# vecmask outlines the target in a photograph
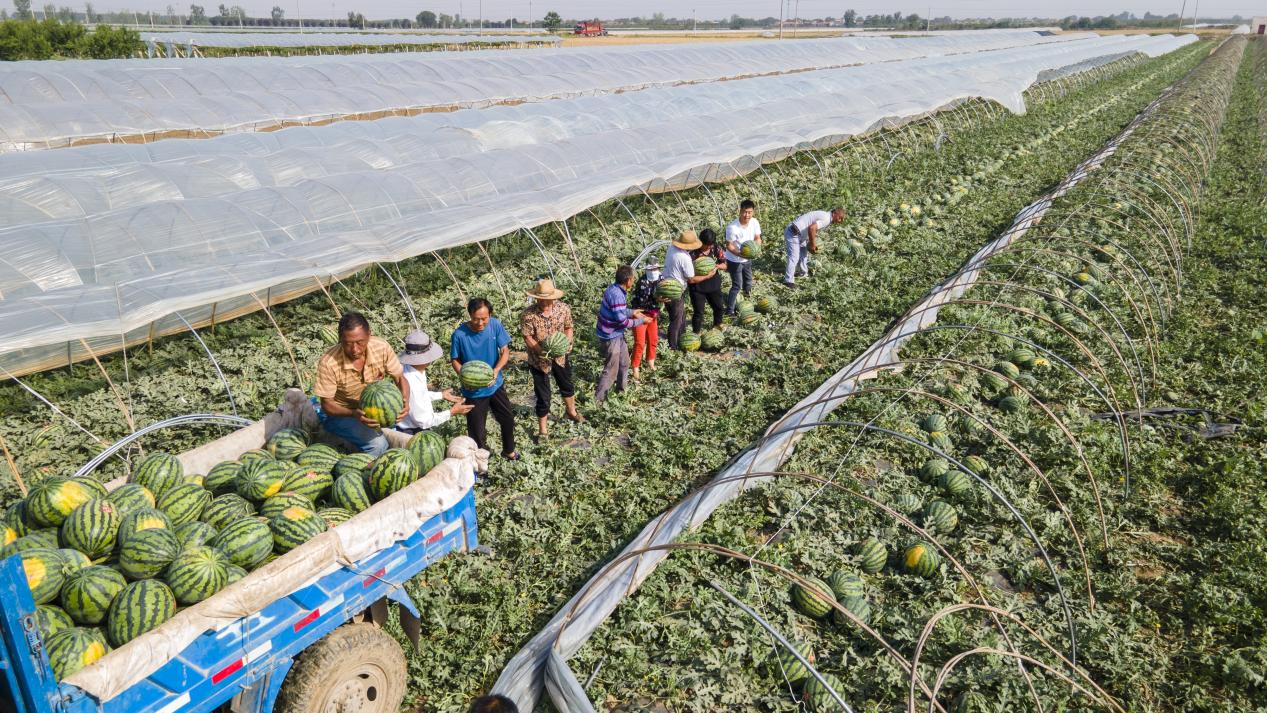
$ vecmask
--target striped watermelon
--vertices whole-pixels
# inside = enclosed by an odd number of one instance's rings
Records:
[[[813,618],[821,619],[827,616],[833,609],[830,602],[834,601],[831,588],[826,582],[810,577],[805,577],[821,594],[815,592],[797,583],[792,586],[792,604],[801,613]]]
[[[714,258],[707,256],[703,256],[696,258],[693,262],[694,274],[697,278],[709,275],[717,269],[717,263]]]
[[[312,510],[299,507],[293,507],[287,509],[270,521],[269,526],[272,531],[274,547],[280,553],[285,553],[303,544],[312,538],[324,532],[328,529],[325,521]]]
[[[221,552],[230,563],[248,570],[254,569],[272,552],[273,542],[272,532],[268,526],[253,518],[241,518],[225,527],[209,544]]]
[[[257,504],[281,491],[290,472],[282,464],[275,460],[258,460],[245,464],[240,474],[237,486],[237,494],[249,501]]]
[[[569,353],[571,349],[571,343],[565,333],[561,332],[555,332],[545,339],[542,345],[544,354],[551,358],[557,358],[562,357]]]
[[[318,331],[318,335],[322,342],[328,345],[333,345],[339,343],[339,334],[337,326],[328,324],[321,327]]]
[[[1032,369],[1037,358],[1036,354],[1030,349],[1024,347],[1013,349],[1008,355],[1007,360],[1011,362],[1022,369]]]
[[[326,522],[328,528],[334,528],[350,519],[355,515],[351,511],[337,507],[328,507],[317,510],[317,514]]]
[[[750,240],[743,242],[740,246],[740,256],[749,260],[757,258],[761,252],[761,245],[754,240]]]
[[[224,461],[214,466],[205,476],[203,486],[214,494],[219,494],[234,491],[238,476],[243,466],[239,461]]]
[[[270,520],[287,508],[295,506],[314,509],[313,501],[301,494],[291,491],[284,491],[267,499],[260,506],[259,513],[265,520]]]
[[[931,577],[936,573],[940,563],[940,556],[930,544],[920,542],[909,546],[903,554],[903,566],[907,572],[926,578]]]
[[[268,450],[261,448],[251,449],[240,454],[238,461],[244,466],[250,463],[258,461],[271,461],[276,459]]]
[[[715,352],[720,351],[724,346],[724,334],[719,330],[714,328],[706,331],[701,336],[701,347],[704,351]]]
[[[30,519],[27,511],[25,498],[15,502],[6,508],[4,514],[0,519],[0,521],[10,525],[19,531],[19,537],[26,535],[28,530],[34,526]]]
[[[759,315],[754,312],[746,312],[738,316],[738,319],[741,325],[749,327],[755,326],[760,323],[761,319]]]
[[[153,493],[143,486],[135,483],[129,483],[121,486],[108,494],[107,499],[114,504],[121,517],[137,509],[145,507],[154,507],[156,502]]]
[[[202,514],[202,521],[216,529],[219,530],[237,518],[254,514],[255,510],[254,506],[248,501],[235,493],[226,493],[213,499]]]
[[[182,524],[174,529],[173,533],[181,549],[204,545],[217,534],[217,529],[208,523],[197,521]]]
[[[56,633],[74,627],[74,621],[61,608],[54,605],[39,605],[36,612],[37,622],[41,633],[46,640]]]
[[[1053,321],[1058,325],[1068,331],[1075,331],[1081,327],[1081,322],[1078,316],[1073,313],[1061,311],[1053,317]]]
[[[964,465],[973,472],[979,475],[986,473],[989,467],[987,462],[981,457],[977,455],[970,455],[963,459]]]
[[[865,583],[861,577],[854,573],[846,570],[836,570],[829,576],[827,583],[836,599],[843,602],[846,597],[855,596],[863,596],[865,592]]]
[[[981,374],[981,382],[986,389],[991,392],[997,392],[1007,387],[1008,383],[1006,379],[994,372],[986,372]]]
[[[754,303],[755,312],[762,314],[768,314],[777,308],[777,301],[774,297],[763,296],[757,298]]]
[[[228,574],[226,586],[231,585],[247,576],[248,572],[247,570],[236,565],[230,564],[227,568],[227,572]]]
[[[5,559],[15,554],[35,549],[57,549],[60,544],[55,537],[51,543],[45,537],[34,534],[21,537],[0,549],[0,560]],[[52,529],[52,532],[57,533],[57,529]]]
[[[169,489],[183,482],[184,470],[183,466],[176,456],[165,453],[155,453],[145,457],[133,472],[129,482],[137,483],[144,486],[154,494],[156,498],[160,497]]]
[[[76,623],[83,625],[95,625],[104,620],[110,604],[128,583],[122,575],[111,568],[101,566],[92,566],[83,569],[68,578],[61,589],[60,602],[63,609]]]
[[[680,344],[682,349],[687,352],[694,352],[700,349],[702,341],[700,336],[692,332],[688,332],[683,334],[680,340]]]
[[[940,500],[935,500],[928,505],[924,513],[924,520],[925,528],[931,528],[940,533],[948,533],[954,530],[958,523],[958,514],[952,505]]]
[[[1013,414],[1018,413],[1024,410],[1026,406],[1026,402],[1022,396],[1008,395],[999,400],[997,405],[1000,410],[1007,414]]]
[[[946,452],[950,451],[953,447],[953,442],[947,433],[941,432],[933,432],[928,434],[928,439],[930,444],[939,451]]]
[[[950,464],[945,458],[934,458],[927,461],[921,466],[920,475],[924,480],[935,480],[940,477],[950,469]]]
[[[171,530],[158,528],[139,531],[120,544],[118,565],[123,574],[134,580],[156,577],[181,553],[182,547],[179,539]]]
[[[886,546],[875,538],[867,538],[858,545],[857,553],[862,571],[869,574],[874,574],[880,572],[887,562],[888,552]]]
[[[771,658],[771,674],[783,677],[790,683],[794,685],[812,677],[807,667],[787,649],[780,647],[777,655]],[[812,665],[815,661],[815,657],[810,643],[793,644],[802,657]]]
[[[324,499],[332,486],[334,479],[330,472],[312,468],[305,468],[301,466],[291,475],[287,478],[283,485],[283,492],[293,492],[302,495],[314,503]]]
[[[937,432],[945,432],[947,429],[947,420],[945,416],[941,414],[930,414],[922,419],[920,423],[921,429],[928,433]]]
[[[473,360],[462,365],[459,374],[459,378],[463,389],[469,391],[476,391],[490,386],[495,382],[496,377],[491,366],[485,362],[477,360]]]
[[[276,459],[281,460],[292,461],[300,455],[309,445],[309,441],[307,433],[300,429],[292,428],[285,428],[276,432],[267,441],[266,448]]]
[[[366,417],[377,422],[380,428],[385,427],[394,427],[404,406],[404,400],[403,395],[392,379],[383,379],[365,387],[361,394],[360,401],[361,410]]]
[[[197,485],[189,484],[183,484],[171,488],[157,499],[156,508],[168,516],[172,526],[178,526],[186,523],[198,521],[206,507],[210,504],[212,497],[210,492]]]
[[[821,674],[826,684],[820,683],[818,679],[811,676],[806,679],[803,694],[803,699],[806,703],[810,713],[839,713],[842,709],[830,692],[832,690],[842,695],[846,689],[838,677],[831,674]]]
[[[205,476],[198,474],[185,473],[181,484],[191,485],[195,485],[200,488],[204,487],[205,480]]]
[[[841,605],[865,624],[869,624],[872,612],[871,606],[864,595],[850,595],[839,600]],[[833,617],[836,622],[842,625],[852,624],[852,622],[838,612],[833,612]]]
[[[63,546],[78,550],[92,559],[103,557],[113,549],[122,519],[114,505],[104,498],[93,498],[77,508],[65,519],[60,529],[60,541]]]
[[[370,507],[371,503],[366,489],[364,476],[359,472],[343,474],[338,477],[332,490],[332,500],[339,507],[354,513],[359,513]]]
[[[177,607],[174,593],[165,583],[154,579],[146,579],[130,583],[117,595],[108,612],[106,622],[106,631],[109,641],[116,646],[121,646],[164,623],[175,615]]]
[[[52,527],[35,530],[25,537],[21,539],[30,541],[38,546],[55,549],[60,548],[60,528]]]
[[[32,524],[42,528],[59,527],[66,518],[77,508],[95,497],[108,497],[95,481],[89,482],[84,479],[49,479],[31,489],[26,500],[26,512]]]
[[[411,484],[418,478],[418,466],[411,453],[404,449],[390,449],[374,461],[366,476],[367,491],[375,501],[381,500]]]
[[[227,559],[217,550],[208,546],[199,546],[182,551],[167,568],[164,574],[164,581],[171,589],[177,602],[183,605],[192,605],[211,597],[226,586],[227,578]]]
[[[66,577],[92,565],[92,560],[82,552],[76,549],[68,548],[62,548],[58,550],[63,560],[63,570]]]
[[[667,301],[673,301],[681,298],[685,291],[685,285],[676,279],[670,278],[663,278],[657,285],[654,292],[656,298]]]
[[[126,543],[135,533],[149,529],[171,529],[171,523],[167,516],[159,510],[151,508],[140,508],[123,517],[119,527],[116,539],[117,543]]]
[[[971,489],[971,481],[969,476],[964,472],[957,470],[950,470],[939,478],[938,482],[940,486],[948,495],[955,496],[961,495],[967,492]]]
[[[432,431],[424,430],[414,435],[409,441],[406,448],[413,455],[418,467],[419,473],[425,474],[445,459],[446,445],[444,438]]]
[[[1020,374],[1020,369],[1014,364],[1008,361],[999,361],[992,367],[995,372],[1011,379],[1016,379]]]
[[[350,473],[355,474],[359,476],[363,474],[364,469],[373,461],[373,457],[365,453],[354,453],[342,457],[333,469],[333,475],[337,478]]]
[[[295,462],[304,467],[332,472],[334,468],[341,458],[341,454],[332,446],[323,443],[319,443],[310,446],[305,449],[295,458]]]
[[[56,599],[65,580],[65,564],[58,550],[50,548],[35,548],[21,552],[20,555],[27,584],[30,589],[36,604],[47,604]]]
[[[58,680],[62,680],[103,657],[110,651],[103,634],[99,630],[79,627],[72,627],[50,637],[46,642],[46,652],[54,673]]]

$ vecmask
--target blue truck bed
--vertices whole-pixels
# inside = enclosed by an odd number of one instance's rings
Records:
[[[417,618],[417,611],[402,584],[448,552],[473,550],[478,544],[473,490],[469,490],[456,505],[427,521],[413,535],[348,567],[337,567],[314,582],[217,632],[205,632],[172,661],[102,705],[76,687],[55,682],[35,620],[36,609],[18,555],[0,562],[0,711],[22,713],[80,712],[129,713],[209,712],[234,698],[237,710],[271,711],[281,684],[299,654],[340,625],[376,605],[394,600]]]

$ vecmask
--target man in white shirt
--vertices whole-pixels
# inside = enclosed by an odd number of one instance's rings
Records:
[[[451,416],[465,414],[472,410],[472,405],[463,403],[464,399],[454,394],[450,388],[439,392],[429,390],[426,368],[444,355],[444,350],[423,331],[417,330],[410,333],[405,339],[405,350],[397,356],[403,367],[404,377],[410,384],[409,411],[396,425],[396,430],[409,434],[434,428],[448,421]],[[432,402],[442,400],[454,404],[447,409],[435,411]]]
[[[843,207],[835,207],[830,212],[822,210],[808,212],[800,216],[785,228],[784,235],[787,254],[785,272],[782,284],[786,287],[795,288],[795,276],[809,277],[809,254],[818,252],[818,238],[820,232],[830,226],[843,221],[845,213]]]
[[[693,230],[684,230],[671,244],[667,252],[662,275],[663,279],[672,279],[680,282],[684,290],[691,285],[712,277],[716,273],[716,269],[705,276],[696,276],[694,264],[689,251],[698,249],[703,245]],[[667,303],[667,309],[670,315],[669,344],[671,349],[680,349],[680,342],[686,326],[685,313],[685,300],[687,296],[685,291],[682,296]]]
[[[743,256],[743,244],[747,242],[755,242],[758,247],[762,244],[762,237],[760,223],[754,216],[756,204],[748,198],[740,203],[740,216],[726,227],[726,250],[725,255],[728,265],[728,271],[731,277],[731,285],[728,296],[727,307],[728,314],[735,314],[738,296],[741,290],[746,298],[751,295],[753,280],[751,260]]]

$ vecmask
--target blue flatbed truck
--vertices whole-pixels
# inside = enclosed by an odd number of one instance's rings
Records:
[[[473,490],[469,490],[457,504],[428,520],[410,536],[355,563],[323,574],[317,580],[216,632],[204,632],[170,662],[109,700],[100,703],[78,688],[55,680],[36,621],[36,608],[18,555],[0,563],[0,713],[168,713],[225,710],[263,713],[274,709],[286,684],[286,710],[388,711],[406,687],[404,657],[398,642],[380,629],[392,601],[399,605],[401,625],[416,644],[420,625],[418,610],[403,587],[406,581],[449,552],[474,550],[478,543]]]

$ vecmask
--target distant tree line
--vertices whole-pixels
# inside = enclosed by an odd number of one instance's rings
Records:
[[[28,14],[0,20],[0,61],[35,60],[66,58],[101,59],[133,57],[144,47],[136,30],[103,25],[89,31],[80,22],[59,20],[54,16],[38,21]]]

